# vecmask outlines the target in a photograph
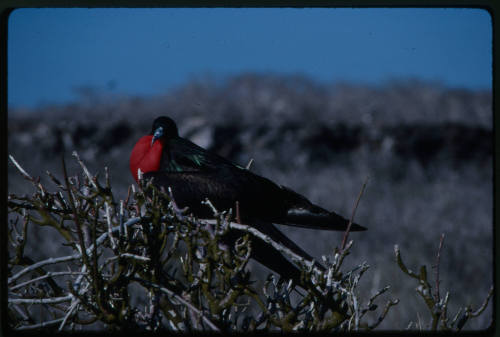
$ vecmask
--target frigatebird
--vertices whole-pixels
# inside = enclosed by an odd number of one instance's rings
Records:
[[[176,204],[181,208],[188,207],[191,213],[200,218],[213,218],[213,210],[204,203],[207,197],[218,211],[233,209],[233,214],[238,201],[239,221],[256,228],[273,239],[306,259],[313,260],[311,256],[276,228],[274,224],[278,224],[317,229],[343,231],[348,227],[348,219],[312,203],[305,197],[282,185],[276,183],[199,146],[179,136],[177,125],[171,118],[163,116],[154,120],[150,134],[139,139],[132,151],[130,158],[130,169],[134,179],[138,182],[138,169],[143,173],[143,178],[147,180],[153,178],[153,185],[166,190],[170,187]],[[252,244],[252,258],[278,273],[283,277],[300,280],[300,271],[280,253],[261,240],[256,239]],[[352,223],[350,231],[364,231],[365,227]],[[242,234],[233,232],[229,234],[232,241]]]

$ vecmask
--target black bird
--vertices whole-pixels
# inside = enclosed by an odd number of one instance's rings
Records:
[[[306,259],[312,260],[313,258],[277,229],[273,224],[280,224],[326,230],[346,230],[349,221],[337,214],[326,210],[312,203],[303,196],[284,186],[275,183],[246,169],[179,136],[177,127],[174,121],[168,117],[159,117],[153,121],[151,133],[139,140],[132,151],[130,159],[130,170],[136,181],[139,168],[142,172],[145,179],[153,178],[153,183],[158,187],[171,187],[174,199],[180,207],[188,206],[190,211],[199,218],[210,218],[214,215],[210,208],[202,203],[207,197],[218,211],[233,209],[233,213],[238,200],[239,212],[241,222],[252,226]],[[253,240],[253,258],[285,277],[300,279],[300,273],[297,268],[279,253],[260,240]],[[361,231],[367,229],[353,222],[350,231]],[[241,233],[231,233],[231,239],[236,239]]]

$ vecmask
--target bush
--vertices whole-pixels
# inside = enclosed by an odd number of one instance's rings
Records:
[[[332,257],[323,257],[327,271],[319,270],[313,263],[295,254],[252,227],[230,221],[231,211],[219,212],[207,201],[207,207],[213,208],[215,220],[197,219],[177,207],[169,191],[159,191],[149,182],[142,181],[136,190],[132,185],[125,200],[116,201],[111,188],[109,173],[105,169],[105,186],[101,185],[97,176],[93,176],[74,151],[83,172],[81,176],[68,176],[63,161],[63,182],[47,171],[57,190],[51,193],[39,180],[32,177],[10,156],[12,162],[26,179],[32,182],[36,192],[31,196],[8,195],[9,216],[8,301],[9,328],[16,330],[31,330],[35,329],[60,330],[100,329],[134,331],[217,331],[221,332],[244,331],[354,331],[375,329],[399,300],[389,300],[381,310],[376,303],[390,286],[383,287],[367,300],[358,298],[357,286],[369,266],[363,262],[351,270],[343,270],[342,265],[352,246],[352,241],[335,249]],[[260,238],[289,258],[301,271],[300,284],[270,274],[261,289],[257,288],[247,267],[255,237]],[[397,263],[406,274],[419,280],[419,292],[428,303],[433,319],[432,329],[442,328],[460,330],[467,319],[479,315],[487,305],[492,292],[477,311],[467,308],[463,317],[448,321],[446,307],[449,297],[432,299],[431,287],[426,277],[425,266],[418,275],[406,269],[396,249]],[[37,261],[33,260],[25,252],[30,226],[47,226],[57,233],[72,253]],[[222,244],[221,238],[230,230],[239,230],[242,236],[231,245]],[[436,319],[443,323],[439,326],[433,323]]]

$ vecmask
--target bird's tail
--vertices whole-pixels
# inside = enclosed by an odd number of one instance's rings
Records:
[[[293,226],[316,229],[342,231],[347,229],[349,221],[343,217],[333,212],[330,212],[312,203],[303,196],[284,186],[281,186],[284,199],[287,205],[287,209],[284,221],[280,221],[280,223]],[[352,222],[350,230],[353,231],[363,231],[367,228]]]

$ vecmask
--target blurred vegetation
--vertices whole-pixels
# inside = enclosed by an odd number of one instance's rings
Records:
[[[385,284],[391,284],[391,297],[405,299],[379,324],[379,329],[405,329],[410,321],[416,322],[409,329],[419,329],[417,317],[424,318],[428,308],[419,295],[413,296],[415,286],[393,261],[395,243],[401,247],[407,266],[434,265],[437,243],[442,232],[446,235],[440,271],[441,286],[450,292],[448,312],[458,313],[462,303],[480,304],[493,281],[493,199],[492,92],[450,88],[415,80],[391,82],[381,86],[359,86],[347,84],[321,84],[299,76],[280,76],[257,74],[246,74],[221,81],[199,79],[159,96],[147,97],[100,96],[98,92],[88,90],[77,102],[63,105],[44,105],[32,110],[9,109],[8,122],[8,151],[44,184],[51,184],[44,171],[61,172],[60,156],[68,157],[76,149],[91,171],[96,172],[107,166],[113,177],[113,193],[124,201],[133,182],[128,167],[128,158],[136,140],[149,131],[152,120],[159,115],[169,115],[178,123],[181,135],[242,165],[254,158],[253,171],[294,189],[315,203],[344,215],[349,215],[362,182],[369,176],[369,183],[356,216],[357,222],[369,228],[364,234],[353,233],[355,248],[344,262],[345,270],[353,270],[361,260],[372,266],[357,287],[360,298],[368,298]],[[38,261],[71,252],[48,227],[33,226],[27,229],[34,244],[26,244],[26,253]],[[332,242],[341,242],[341,233],[282,227],[283,232],[318,259],[332,248]],[[32,194],[32,186],[8,165],[8,191],[17,195]],[[483,314],[467,323],[463,329],[484,329],[492,324],[492,308],[488,305]],[[250,260],[247,267],[255,277],[257,289],[261,289],[269,271]],[[68,171],[79,170],[78,163],[67,159]],[[389,300],[384,293],[380,299]]]

